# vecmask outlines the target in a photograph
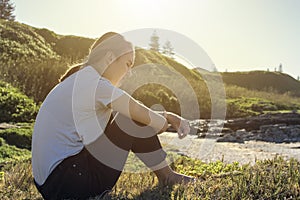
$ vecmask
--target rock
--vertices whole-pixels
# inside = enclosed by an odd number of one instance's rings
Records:
[[[240,129],[242,130],[237,130],[235,134],[237,138],[238,137],[242,137],[245,136],[248,132],[244,129]]]
[[[235,135],[231,134],[227,134],[222,137],[217,139],[216,142],[233,142],[240,143],[244,143],[244,139],[243,141],[242,137],[238,137]]]
[[[6,123],[0,123],[0,129],[5,129],[14,128],[18,128],[18,126],[12,124]]]
[[[294,128],[291,128],[290,132],[290,136],[293,138],[300,138],[300,128],[296,127],[292,127]]]
[[[298,113],[276,113],[274,114],[264,114],[259,116],[244,118],[233,119],[231,120],[225,121],[224,127],[230,128],[231,129],[235,131],[239,129],[245,129],[248,131],[255,130],[259,130],[260,127],[264,125],[282,124],[291,125],[300,125],[300,114]]]
[[[205,138],[209,137],[216,138],[218,142],[237,142],[241,143],[245,141],[254,140],[259,140],[263,141],[279,143],[286,142],[300,142],[300,113],[276,113],[274,114],[264,114],[259,116],[243,118],[232,119],[223,121],[221,120],[196,120],[192,122],[193,126],[196,131],[198,138]],[[222,127],[224,123],[224,127]]]

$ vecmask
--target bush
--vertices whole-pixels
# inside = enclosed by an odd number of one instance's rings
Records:
[[[282,110],[293,110],[298,108],[297,105],[288,105],[288,101],[286,104],[281,102],[274,102],[260,98],[253,98],[242,97],[238,98],[235,98],[227,100],[227,118],[240,117],[255,116],[266,112]]]
[[[32,127],[27,127],[29,128],[24,127],[26,128],[14,128],[3,130],[0,131],[0,137],[4,139],[8,145],[13,145],[19,148],[31,150],[32,132],[33,131]]]
[[[0,81],[0,122],[29,122],[33,120],[36,116],[37,112],[37,106],[32,99],[29,98],[18,90],[18,89],[13,87],[9,84],[2,81]]]
[[[17,22],[13,22],[2,20],[0,20],[0,33],[1,37],[0,44],[0,60],[6,62],[10,60],[20,60],[32,62],[33,61],[38,61],[46,59],[54,58],[55,59],[59,59],[59,55],[54,52],[49,44],[45,42],[44,38],[37,34],[32,27]]]
[[[0,164],[2,163],[20,161],[30,159],[31,155],[30,151],[26,149],[20,149],[15,146],[13,146],[6,144],[3,138],[0,138]]]

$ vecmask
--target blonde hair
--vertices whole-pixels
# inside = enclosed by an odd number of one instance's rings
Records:
[[[121,56],[127,53],[132,52],[134,53],[134,49],[133,44],[125,40],[125,38],[121,35],[117,33],[113,32],[107,32],[94,42],[90,49],[89,54],[86,60],[82,63],[81,63],[74,65],[68,69],[65,73],[59,80],[59,82],[61,82],[74,73],[78,71],[83,67],[88,66],[99,67],[98,65],[104,57],[109,51],[113,53],[116,59],[117,59]],[[102,67],[101,71],[104,72],[107,66],[100,66]]]

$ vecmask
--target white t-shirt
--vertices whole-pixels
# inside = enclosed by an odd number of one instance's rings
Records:
[[[66,158],[79,153],[85,145],[90,143],[97,139],[103,133],[108,122],[112,111],[107,105],[125,93],[124,91],[112,85],[110,81],[99,75],[93,67],[88,66],[73,74],[55,87],[47,96],[40,109],[36,119],[32,139],[32,169],[35,180],[40,186],[44,183],[54,168]]]

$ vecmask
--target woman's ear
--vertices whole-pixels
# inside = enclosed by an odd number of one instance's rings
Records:
[[[105,60],[108,65],[115,61],[116,58],[115,57],[114,53],[110,51],[108,51],[105,56]]]

